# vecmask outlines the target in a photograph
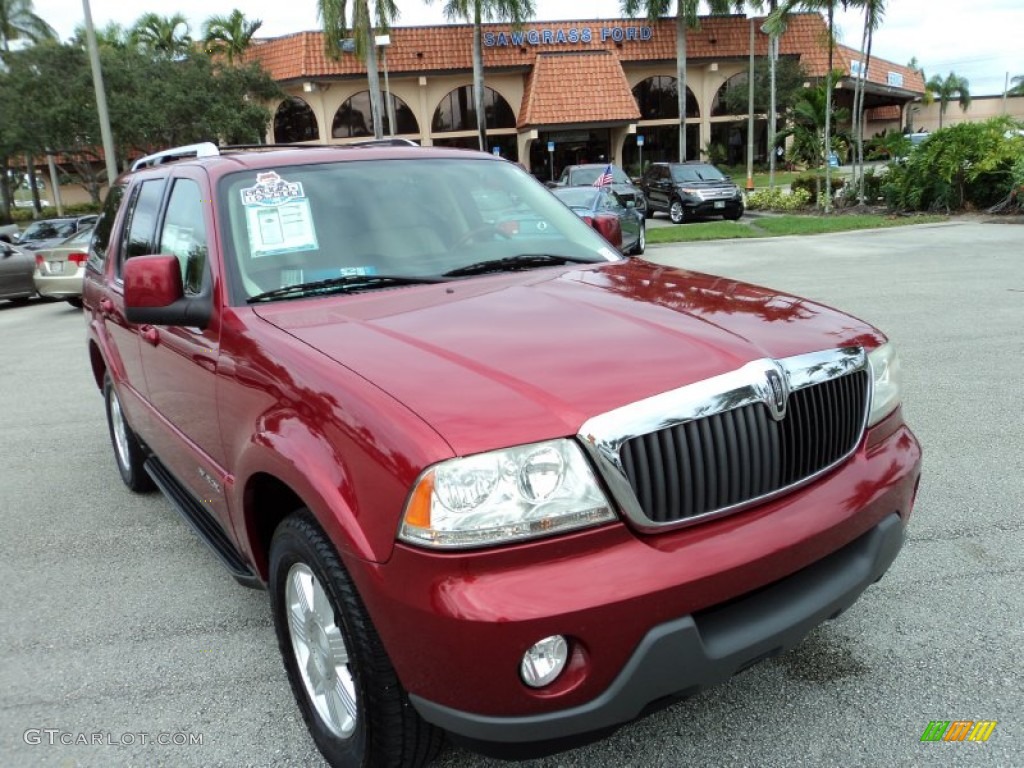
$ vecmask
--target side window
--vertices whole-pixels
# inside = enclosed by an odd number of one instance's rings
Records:
[[[157,218],[166,180],[156,179],[142,183],[131,200],[122,248],[122,261],[137,256],[155,253],[154,240]]]
[[[126,184],[119,184],[110,189],[104,204],[103,210],[95,226],[89,250],[88,266],[97,271],[102,271],[105,261],[115,218],[126,190]]]
[[[207,242],[203,206],[199,184],[189,179],[179,179],[174,182],[164,220],[158,253],[176,255],[181,267],[183,286],[187,294],[198,294],[202,291],[207,255]]]

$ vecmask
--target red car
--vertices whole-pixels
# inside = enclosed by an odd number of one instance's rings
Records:
[[[793,646],[813,627],[845,610],[888,569],[900,549],[919,480],[921,452],[901,413],[898,357],[880,331],[833,309],[764,288],[625,258],[520,168],[499,158],[456,150],[402,147],[380,146],[244,150],[197,145],[146,158],[114,185],[91,243],[84,292],[92,368],[106,404],[114,454],[124,483],[137,492],[157,485],[239,582],[267,589],[287,673],[314,740],[333,766],[422,765],[438,753],[443,733],[482,751],[509,757],[555,751],[594,737]]]

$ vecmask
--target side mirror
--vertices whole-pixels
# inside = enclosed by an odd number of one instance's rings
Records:
[[[634,209],[636,208],[636,204],[635,200],[627,200],[626,203],[626,208],[629,209]]]
[[[123,272],[125,313],[126,318],[130,323],[204,328],[209,324],[212,308],[210,296],[185,297],[178,258],[172,255],[147,255],[128,259],[125,263]]]

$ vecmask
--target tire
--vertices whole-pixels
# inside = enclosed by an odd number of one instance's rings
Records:
[[[730,212],[723,215],[723,220],[738,221],[742,216],[744,212],[742,208],[735,212]]]
[[[121,407],[109,373],[104,376],[104,395],[108,427],[116,463],[124,484],[134,492],[141,493],[153,490],[155,485],[143,467],[146,455],[137,437],[128,424]]]
[[[295,697],[311,735],[327,762],[336,768],[412,768],[425,765],[438,754],[443,744],[443,732],[422,720],[410,704],[351,579],[329,539],[304,508],[284,519],[273,535],[270,551],[269,589],[272,613],[283,662]]]
[[[644,221],[641,221],[639,235],[637,242],[631,250],[630,255],[641,255],[644,253],[646,245],[646,225]]]
[[[76,309],[82,309],[83,305],[83,301],[81,297],[71,297],[64,300],[71,306]]]
[[[674,224],[681,224],[685,223],[685,208],[682,202],[679,198],[675,198],[670,202],[669,213],[669,217]]]

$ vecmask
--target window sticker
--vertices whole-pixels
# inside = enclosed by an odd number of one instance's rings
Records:
[[[245,211],[251,256],[255,258],[299,251],[314,250],[319,248],[312,219],[310,201],[305,197],[302,182],[287,182],[274,171],[257,174],[255,186],[241,189],[241,198]]]

